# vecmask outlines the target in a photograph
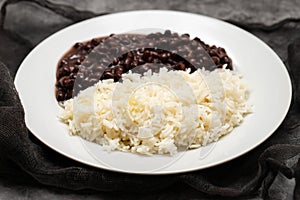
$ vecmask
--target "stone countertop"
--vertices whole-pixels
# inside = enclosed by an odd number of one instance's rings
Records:
[[[154,9],[187,11],[188,12],[197,13],[225,20],[231,20],[251,24],[258,24],[271,25],[285,19],[291,18],[300,19],[300,0],[289,0],[285,1],[277,0],[260,0],[250,1],[228,0],[219,1],[217,0],[204,0],[200,1],[194,0],[168,0],[164,1],[156,0],[149,1],[131,0],[104,0],[100,1],[96,0],[84,0],[80,1],[72,0],[65,1],[61,0],[52,1],[58,3],[73,5],[80,10],[89,10],[96,13],[109,12],[115,12],[131,10]],[[32,199],[43,200],[62,199],[68,200],[87,199],[130,199],[133,197],[123,193],[118,193],[112,194],[89,191],[73,191],[44,186],[37,183],[28,185],[22,180],[13,180],[5,179],[0,177],[0,200]],[[36,45],[44,38],[49,35],[49,31],[46,32],[42,27],[36,27],[39,24],[50,26],[53,33],[71,22],[48,11],[43,9],[36,10],[34,6],[27,2],[16,5],[12,5],[8,7],[8,13],[5,25],[6,29],[13,30]],[[284,61],[287,56],[287,43],[300,36],[299,28],[299,24],[291,24],[285,29],[270,33],[263,33],[259,30],[256,30],[252,33],[260,33],[260,38],[266,42],[271,46],[282,46],[282,48],[275,50]],[[137,195],[134,198],[149,199],[168,199],[169,195],[174,191],[169,190],[156,193],[149,196]],[[276,181],[284,183],[273,189],[283,190],[290,188],[295,184],[293,180],[288,180],[280,177]],[[180,191],[176,191],[177,199],[189,198],[198,199],[197,196],[187,195],[191,189],[183,187]],[[22,26],[23,20],[32,20],[32,27],[28,26]],[[24,56],[20,51],[16,63],[21,62]],[[286,193],[285,199],[292,199],[291,195],[292,191]],[[269,39],[270,34],[274,35],[272,40]],[[33,13],[40,17],[32,17]],[[39,33],[31,31],[33,29],[39,31]],[[17,64],[8,62],[8,65]],[[208,198],[201,197],[201,199],[212,199]],[[4,1],[0,0],[0,6]],[[0,39],[4,36],[0,35]]]

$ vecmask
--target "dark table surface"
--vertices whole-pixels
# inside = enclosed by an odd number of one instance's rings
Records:
[[[104,0],[100,1],[94,0],[84,0],[80,1],[72,0],[65,1],[61,0],[56,0],[52,2],[72,5],[81,10],[89,10],[96,13],[111,12],[115,12],[129,10],[154,9],[178,10],[201,14],[210,16],[225,20],[232,20],[249,24],[268,25],[272,25],[285,19],[293,18],[300,19],[300,0],[295,0],[282,1],[266,0],[245,1],[225,0],[221,1],[215,0],[204,0],[200,1],[194,0],[177,1],[168,0],[164,1],[156,0],[149,1],[129,0]],[[21,35],[35,45],[49,35],[49,26],[52,33],[72,22],[55,14],[45,9],[41,9],[37,10],[35,6],[27,2],[15,5],[8,6],[7,18],[5,22],[5,29],[12,30]],[[0,177],[0,199],[7,199],[11,200],[18,199],[100,199],[128,199],[129,197],[124,194],[111,194],[89,191],[73,191],[33,184],[32,185],[24,184],[22,180],[12,180]],[[252,31],[273,48],[283,61],[287,59],[287,45],[296,38],[300,36],[300,23],[286,24],[285,29],[280,29],[273,32],[263,32],[259,29]],[[1,45],[7,45],[8,49],[0,52],[0,59],[6,58],[5,62],[13,74],[17,69],[18,65],[27,53],[22,51],[18,51],[18,47],[14,46],[4,39],[6,35],[0,34]],[[275,184],[273,189],[285,191],[285,196],[281,199],[292,199],[292,194],[295,181],[280,176],[274,181],[281,184]],[[167,194],[162,193],[157,196],[163,199],[167,198]],[[180,197],[184,197],[184,189],[183,187]],[[31,23],[24,24],[24,22],[28,22],[30,19]],[[0,6],[4,1],[0,0]],[[43,28],[47,26],[47,31]]]

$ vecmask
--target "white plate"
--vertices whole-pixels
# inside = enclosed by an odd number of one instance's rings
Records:
[[[283,120],[288,110],[291,99],[291,82],[287,71],[284,65],[277,55],[263,42],[251,34],[228,23],[215,19],[199,15],[172,11],[134,11],[113,14],[94,18],[76,24],[66,28],[54,34],[43,41],[28,55],[21,65],[16,76],[15,84],[25,110],[25,118],[27,126],[37,138],[56,151],[70,158],[92,166],[115,171],[144,174],[166,174],[183,172],[206,168],[231,160],[249,151],[267,139],[277,128]],[[117,33],[131,32],[138,29],[150,30],[168,29],[180,33],[188,33],[192,36],[198,36],[209,44],[214,44],[225,48],[240,72],[248,82],[251,93],[250,102],[254,105],[252,114],[248,115],[243,124],[218,142],[205,147],[180,153],[174,157],[166,156],[141,156],[128,153],[103,151],[102,147],[85,141],[77,137],[68,135],[66,126],[59,122],[57,118],[60,108],[57,103],[54,95],[55,73],[58,60],[75,42],[87,40],[96,37]]]

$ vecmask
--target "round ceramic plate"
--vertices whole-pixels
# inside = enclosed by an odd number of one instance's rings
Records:
[[[185,172],[207,168],[233,159],[249,151],[267,139],[279,126],[287,113],[291,99],[291,82],[287,71],[283,63],[273,50],[255,36],[237,27],[222,21],[208,17],[189,13],[170,11],[135,11],[112,14],[94,18],[70,26],[52,35],[39,44],[26,58],[21,65],[15,79],[15,84],[25,110],[25,118],[27,126],[37,138],[56,151],[70,158],[89,165],[104,169],[122,172],[145,174],[165,174]],[[104,36],[114,33],[126,33],[141,30],[152,32],[166,29],[181,33],[188,33],[193,37],[197,36],[207,43],[224,47],[238,70],[248,82],[250,93],[250,102],[253,106],[253,114],[247,115],[241,126],[237,127],[228,135],[216,142],[204,147],[179,153],[174,156],[162,155],[144,156],[116,151],[112,152],[104,151],[101,146],[88,142],[76,136],[69,136],[67,126],[59,121],[57,116],[61,110],[54,96],[55,75],[57,62],[66,51],[76,42],[88,40],[95,37]]]

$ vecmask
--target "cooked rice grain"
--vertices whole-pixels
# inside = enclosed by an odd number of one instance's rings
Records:
[[[78,135],[85,139],[102,145],[107,150],[119,150],[142,154],[176,154],[178,147],[195,148],[217,141],[224,135],[228,134],[235,127],[241,124],[246,114],[251,113],[251,105],[247,103],[248,95],[247,84],[237,72],[223,69],[218,69],[211,72],[200,69],[191,74],[187,71],[168,71],[163,67],[158,74],[149,71],[142,76],[131,72],[123,75],[122,82],[115,82],[108,80],[99,81],[96,85],[80,92],[77,97],[64,102],[64,109],[60,116],[61,120],[69,126],[70,135]]]

